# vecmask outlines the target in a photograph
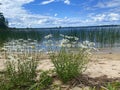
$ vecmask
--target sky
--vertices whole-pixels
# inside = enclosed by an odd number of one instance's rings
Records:
[[[120,26],[120,0],[0,0],[0,3],[2,3],[2,5],[0,5],[0,10],[8,20],[9,22],[9,26],[12,27],[20,27],[18,28],[31,27],[35,28],[44,27],[56,27],[63,26],[61,27],[78,26],[89,26],[102,25],[119,24]]]

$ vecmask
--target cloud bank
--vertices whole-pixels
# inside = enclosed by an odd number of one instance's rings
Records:
[[[97,13],[86,15],[86,17],[85,19],[81,19],[77,17],[72,17],[70,18],[66,16],[64,18],[60,18],[56,17],[59,16],[56,12],[54,16],[48,16],[37,14],[33,14],[25,9],[25,8],[22,6],[33,2],[36,0],[0,0],[0,4],[2,1],[2,5],[0,5],[0,11],[3,12],[4,16],[9,20],[9,26],[12,27],[48,27],[65,26],[77,26],[94,25],[109,24],[113,23],[111,24],[116,24],[120,23],[120,15],[119,11],[117,12],[107,12],[103,13],[105,12],[98,14],[100,13],[96,14]],[[44,1],[40,3],[44,5],[51,3],[56,1],[55,0],[47,0],[49,1]],[[66,4],[68,5],[72,5],[71,4],[70,0],[57,0],[57,1],[61,1]],[[104,6],[99,5],[100,2],[96,4],[97,8],[99,6],[99,8],[103,8]],[[117,7],[118,5],[119,4],[116,4],[112,5],[112,6]],[[112,1],[116,2],[114,1],[119,2],[119,0],[114,0]],[[110,7],[111,7],[111,6],[107,5]]]

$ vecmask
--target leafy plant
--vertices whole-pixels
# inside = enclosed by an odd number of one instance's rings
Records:
[[[55,67],[56,72],[62,81],[65,83],[70,80],[76,77],[80,74],[86,69],[86,65],[88,62],[89,61],[88,58],[87,54],[83,54],[85,53],[81,50],[78,51],[80,52],[67,52],[64,48],[62,49],[56,54],[54,53],[50,55],[50,57]]]
[[[20,59],[16,60],[13,60],[9,61],[11,60],[6,61],[6,70],[5,77],[8,78],[9,82],[10,83],[11,83],[15,86],[17,86],[21,88],[22,87],[27,87],[33,83],[35,82],[36,74],[37,62],[35,60],[31,59],[19,60]]]
[[[83,41],[82,43],[78,41],[79,39],[79,38],[71,36],[63,35],[62,34],[59,36],[63,37],[63,39],[58,41],[56,45],[57,46],[53,46],[58,50],[54,50],[54,48],[53,48],[49,48],[49,46],[52,47],[54,44],[54,42],[50,40],[48,40],[49,38],[48,36],[47,39],[46,45],[49,49],[48,51],[49,56],[50,54],[50,59],[51,59],[54,65],[55,69],[56,72],[61,80],[65,83],[70,80],[76,77],[83,72],[86,68],[86,64],[88,63],[89,59],[90,58],[88,58],[91,53],[89,52],[93,49],[96,49],[92,46],[94,46],[94,43],[92,42],[87,41]],[[50,41],[52,42],[49,42]]]
[[[44,71],[40,74],[39,81],[38,82],[31,86],[29,90],[43,90],[49,86],[52,82],[52,77],[49,76],[49,71]]]

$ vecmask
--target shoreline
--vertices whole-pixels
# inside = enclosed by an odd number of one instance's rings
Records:
[[[62,89],[60,90],[83,90],[83,87],[86,90],[91,90],[88,88],[93,87],[100,87],[105,85],[105,83],[114,82],[120,82],[120,52],[112,52],[106,51],[108,52],[103,52],[103,50],[98,51],[100,52],[94,52],[93,55],[90,60],[88,64],[87,63],[87,68],[85,72],[83,72],[83,74],[79,76],[74,80],[72,80],[66,84],[62,83],[57,77],[53,83],[57,85],[57,84],[61,86]],[[38,64],[37,71],[39,75],[39,71],[44,70],[42,71],[53,70],[54,68],[54,67],[50,59],[45,57],[44,55],[45,58],[40,58],[39,62],[38,60]],[[2,57],[0,57],[0,74],[4,73],[4,72],[5,66],[4,68],[5,59],[2,59]],[[57,75],[53,76],[56,77],[56,76]],[[71,89],[66,89],[69,88]],[[98,90],[100,89],[95,89]],[[73,85],[74,84],[76,85]]]

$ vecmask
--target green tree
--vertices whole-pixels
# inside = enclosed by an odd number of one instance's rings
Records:
[[[8,26],[8,22],[5,18],[1,12],[0,15],[0,28],[7,28]]]
[[[8,23],[7,18],[6,20],[3,14],[3,13],[0,12],[0,28],[8,28]],[[1,2],[0,4],[1,6]]]

